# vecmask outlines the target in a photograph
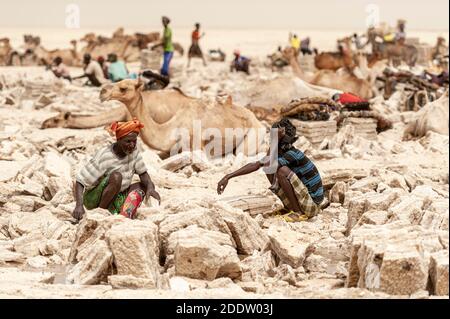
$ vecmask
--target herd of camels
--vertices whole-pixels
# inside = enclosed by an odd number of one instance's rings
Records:
[[[213,147],[215,157],[234,151],[239,147],[249,156],[261,151],[262,140],[258,140],[256,144],[249,137],[254,130],[264,128],[260,120],[273,121],[281,116],[280,108],[275,107],[282,104],[283,93],[273,95],[274,86],[281,86],[289,99],[317,96],[329,98],[338,91],[352,92],[366,99],[372,98],[375,94],[374,90],[376,78],[382,73],[390,59],[398,58],[413,66],[417,58],[417,50],[412,46],[399,47],[395,44],[380,46],[370,55],[351,51],[351,38],[341,40],[344,47],[341,54],[327,52],[316,55],[315,62],[318,69],[315,73],[306,73],[300,68],[294,48],[288,47],[283,50],[284,57],[289,63],[296,78],[279,78],[262,85],[255,83],[244,91],[246,95],[258,97],[249,104],[234,103],[231,94],[225,103],[217,101],[213,106],[203,100],[186,96],[181,90],[175,88],[155,91],[144,90],[141,80],[124,80],[118,83],[105,85],[100,92],[100,101],[115,100],[122,102],[122,106],[91,116],[63,113],[44,122],[42,128],[62,127],[71,128],[88,128],[104,126],[115,120],[124,120],[137,117],[145,124],[141,138],[147,145],[159,151],[162,157],[166,157],[181,143],[180,136],[172,135],[174,128],[183,128],[187,133],[187,143],[193,144],[194,138],[194,120],[201,120],[203,130],[219,128],[221,139],[225,136],[224,128],[235,128],[245,129],[242,135],[233,137],[233,149],[224,149],[224,140],[216,141],[214,136],[204,136],[200,146],[203,150],[213,142],[218,142],[219,148]],[[109,38],[88,34],[82,39],[87,45],[80,51],[76,51],[76,41],[72,41],[74,49],[48,51],[42,48],[38,38],[25,35],[25,42],[33,48],[31,51],[47,64],[57,55],[61,56],[67,65],[80,65],[82,54],[89,52],[94,58],[114,51],[127,62],[137,60],[140,50],[159,39],[159,33],[125,35],[123,29],[119,29]],[[0,64],[5,55],[5,45],[0,46]],[[370,33],[367,41],[376,41]],[[176,48],[182,55],[182,48],[176,44]]]
[[[12,47],[9,38],[0,38],[0,65],[24,66],[41,65],[47,65],[51,63],[55,57],[60,56],[65,64],[69,66],[82,66],[83,55],[88,52],[95,60],[100,56],[106,57],[111,52],[117,53],[118,57],[126,62],[134,62],[139,60],[141,50],[147,48],[148,44],[159,40],[160,36],[159,32],[143,33],[135,33],[132,35],[125,34],[123,28],[119,28],[113,34],[111,38],[91,33],[86,34],[83,38],[78,41],[74,40],[71,41],[72,48],[48,50],[42,46],[40,36],[24,35],[24,43],[21,50],[16,50]],[[185,52],[179,43],[174,43],[174,48],[181,56]],[[84,47],[80,49],[78,47],[79,42],[85,43]]]

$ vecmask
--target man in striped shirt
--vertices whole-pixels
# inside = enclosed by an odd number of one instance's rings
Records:
[[[155,187],[149,176],[141,155],[136,147],[137,139],[140,129],[144,126],[137,120],[120,123],[114,122],[111,126],[111,131],[115,134],[117,141],[99,150],[79,172],[76,176],[75,191],[76,206],[73,213],[74,218],[80,220],[85,212],[84,207],[91,209],[99,207],[107,209],[114,214],[120,214],[133,219],[137,209],[145,196],[151,196],[160,201],[160,195],[155,191]],[[131,184],[134,173],[139,174],[140,182]]]
[[[293,222],[306,220],[316,215],[320,212],[320,205],[324,198],[322,182],[319,172],[315,166],[304,153],[297,149],[291,145],[297,140],[296,133],[296,129],[288,119],[283,119],[275,124],[271,127],[278,129],[278,150],[276,168],[274,172],[269,171],[270,157],[268,156],[257,162],[251,163],[232,173],[227,175],[218,183],[217,191],[220,195],[227,186],[229,179],[254,172],[264,166],[267,178],[271,184],[270,188],[282,201],[284,205],[289,211],[284,217],[285,221]]]

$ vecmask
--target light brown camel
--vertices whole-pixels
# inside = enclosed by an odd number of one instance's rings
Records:
[[[329,70],[336,71],[341,68],[347,68],[351,73],[356,65],[353,57],[353,53],[351,47],[351,37],[347,37],[337,42],[341,47],[341,52],[324,52],[317,54],[314,58],[314,62],[317,69],[322,70]]]
[[[13,48],[11,47],[9,38],[1,38],[0,41],[0,66],[5,65],[10,65],[11,56],[13,52]]]
[[[77,66],[81,65],[81,59],[77,50],[77,43],[76,39],[71,41],[72,48],[68,49],[59,49],[49,50],[45,49],[42,45],[40,45],[34,49],[34,52],[40,65],[41,64],[47,65],[52,63],[54,59],[58,56],[62,58],[64,64],[68,66]]]
[[[397,66],[403,61],[407,64],[412,67],[416,64],[418,57],[418,49],[414,46],[396,42],[378,42],[376,38],[380,36],[375,29],[369,29],[368,34],[368,43],[371,43],[372,49],[372,53],[378,55],[383,59],[387,59],[392,65]]]
[[[101,56],[105,57],[111,53],[116,53],[119,59],[122,59],[126,62],[135,62],[139,60],[140,56],[140,51],[144,48],[146,48],[149,43],[156,41],[159,37],[159,33],[155,32],[149,33],[148,34],[136,33],[133,35],[129,35],[125,34],[123,28],[118,28],[113,34],[112,39],[104,36],[97,36],[93,33],[87,34],[79,41],[86,42],[86,46],[81,51],[81,55],[88,53],[95,59]],[[175,51],[182,55],[183,55],[184,51],[181,45],[177,43],[173,43]]]
[[[338,73],[330,70],[321,70],[317,72],[312,76],[306,74],[301,70],[293,51],[291,48],[286,48],[283,53],[291,65],[293,71],[298,77],[307,82],[314,85],[352,93],[356,94],[365,99],[369,99],[374,96],[372,86],[368,80],[358,78],[354,75],[347,72]]]
[[[68,49],[60,49],[48,50],[42,46],[40,37],[31,35],[24,35],[24,47],[26,51],[24,55],[21,58],[23,65],[46,65],[51,64],[54,59],[58,56],[62,58],[64,64],[71,66],[77,66],[81,64],[81,60],[77,51],[77,42],[74,40],[71,41],[72,48]]]
[[[265,132],[264,126],[258,121],[252,112],[242,107],[232,105],[230,98],[226,104],[217,103],[210,105],[199,99],[188,97],[176,89],[152,91],[143,91],[143,83],[137,80],[124,80],[118,83],[105,85],[101,90],[100,97],[102,101],[116,100],[122,102],[126,107],[127,112],[124,108],[106,112],[96,116],[90,117],[62,116],[47,120],[43,125],[43,128],[54,127],[69,127],[76,128],[101,126],[116,120],[135,117],[144,123],[145,127],[142,131],[141,138],[147,145],[168,155],[178,152],[182,146],[190,146],[191,150],[201,149],[211,156],[217,156],[233,152],[242,152],[247,155],[253,155],[261,151],[262,138]],[[231,135],[233,129],[242,130],[240,135],[238,131]],[[255,140],[257,134],[262,134]],[[231,145],[225,144],[231,141]],[[197,129],[201,127],[201,131]]]

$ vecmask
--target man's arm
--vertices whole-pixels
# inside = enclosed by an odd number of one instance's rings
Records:
[[[163,46],[164,42],[162,41],[152,46],[151,49],[152,50],[156,49],[158,47]]]
[[[80,220],[84,214],[85,212],[83,204],[83,198],[84,186],[76,180],[74,187],[74,194],[76,202],[76,205],[73,212],[73,217],[78,220]]]
[[[219,195],[222,194],[226,187],[230,179],[235,177],[244,175],[249,174],[256,171],[261,167],[264,165],[260,162],[253,162],[255,163],[250,163],[246,165],[234,172],[223,177],[221,181],[220,180],[217,187],[217,191]]]
[[[87,74],[83,74],[83,75],[71,78],[74,79],[72,80],[79,79],[89,76]]]
[[[161,202],[160,195],[156,192],[154,183],[152,182],[150,177],[148,173],[146,172],[144,173],[139,175],[139,177],[141,182],[144,186],[146,194],[147,199],[148,198],[151,196],[158,200],[159,204]]]
[[[165,46],[166,43],[168,39],[167,38],[165,34],[165,31],[162,38],[162,40],[160,42],[156,44],[151,47],[151,50],[153,50],[158,47],[161,46]]]

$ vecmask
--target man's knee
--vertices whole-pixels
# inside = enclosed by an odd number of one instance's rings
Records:
[[[283,166],[279,168],[278,167],[277,174],[276,172],[278,180],[279,179],[288,177],[291,172],[291,171],[287,166]]]
[[[116,187],[120,188],[122,183],[122,174],[119,172],[112,172],[110,175],[108,184],[109,184]]]

